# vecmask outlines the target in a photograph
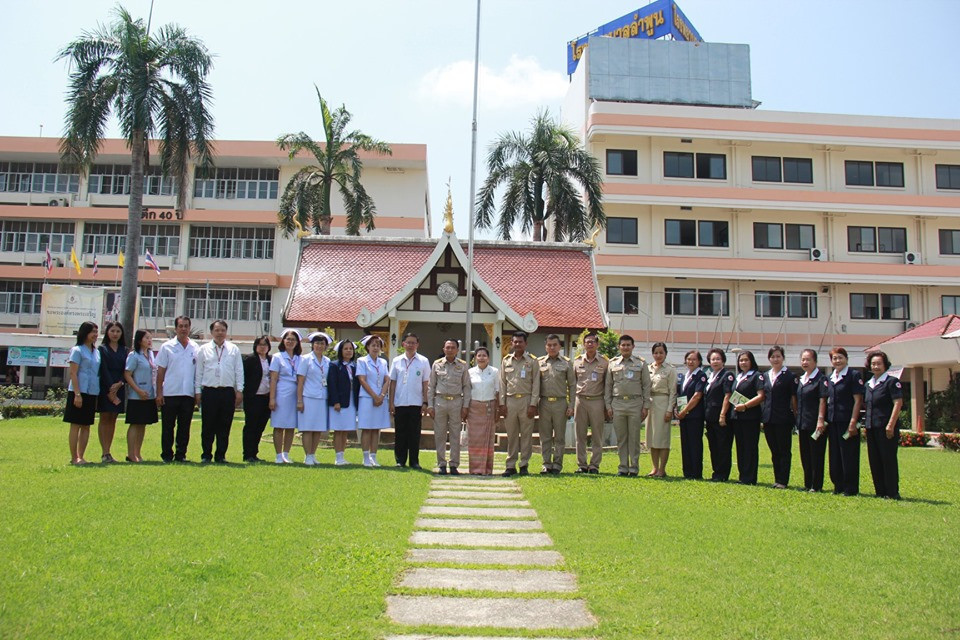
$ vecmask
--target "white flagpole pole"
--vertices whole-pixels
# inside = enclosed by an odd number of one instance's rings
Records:
[[[478,91],[479,69],[480,23],[481,0],[477,0],[473,98],[470,191],[468,245],[467,265],[465,269],[467,274],[466,295],[465,341],[464,345],[465,361],[470,362],[472,347],[473,293],[474,228],[475,224],[476,190],[476,169],[478,117]]]

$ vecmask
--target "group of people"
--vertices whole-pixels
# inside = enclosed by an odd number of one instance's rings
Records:
[[[377,467],[380,431],[394,425],[396,466],[418,469],[423,415],[433,419],[438,474],[460,474],[462,444],[467,445],[470,474],[492,475],[496,426],[503,422],[507,435],[507,460],[502,476],[528,475],[535,427],[539,434],[543,459],[541,475],[562,473],[566,423],[572,417],[575,425],[577,474],[598,474],[603,454],[603,423],[612,420],[617,442],[619,476],[638,476],[641,429],[645,423],[652,467],[647,476],[664,478],[671,445],[671,423],[678,421],[684,478],[703,479],[703,434],[708,440],[713,482],[729,480],[735,445],[740,483],[757,484],[761,429],[770,450],[776,488],[786,488],[790,479],[793,432],[798,432],[804,489],[815,492],[823,490],[826,449],[830,448],[830,478],[836,494],[859,494],[860,410],[864,407],[868,456],[877,495],[899,499],[897,456],[902,385],[888,373],[890,361],[882,351],[868,354],[869,381],[847,365],[847,352],[841,347],[830,350],[832,373],[819,371],[816,350],[802,350],[799,378],[785,366],[784,349],[776,345],[768,351],[769,370],[761,372],[751,351],[738,352],[735,372],[726,369],[726,352],[716,347],[707,352],[707,371],[697,349],[684,354],[684,372],[667,363],[667,345],[654,343],[651,362],[634,354],[635,341],[628,334],[619,337],[619,356],[609,359],[598,353],[599,337],[592,333],[585,335],[582,354],[572,360],[563,355],[560,336],[546,336],[546,354],[538,358],[527,352],[527,334],[518,330],[511,338],[511,349],[497,370],[486,347],[475,349],[475,367],[458,358],[458,340],[444,342],[443,356],[432,363],[420,353],[417,334],[403,335],[403,353],[387,362],[381,337],[367,334],[360,342],[367,354],[357,358],[357,345],[347,339],[334,344],[335,360],[325,355],[333,340],[321,330],[303,337],[296,329],[282,331],[278,352],[272,356],[269,336],[259,336],[246,357],[227,338],[228,324],[220,319],[210,324],[211,340],[202,346],[190,338],[191,319],[182,315],[175,320],[176,335],[162,344],[154,358],[150,331],[138,330],[129,349],[120,323],[108,322],[102,344],[97,348],[98,326],[83,322],[69,357],[69,386],[64,421],[70,424],[71,462],[85,465],[84,452],[97,411],[103,462],[114,462],[110,450],[118,415],[126,412],[128,462],[140,462],[145,426],[161,421],[161,460],[185,461],[193,411],[201,411],[201,462],[225,462],[235,409],[244,408],[243,460],[257,463],[261,438],[270,421],[277,464],[289,464],[295,430],[300,432],[307,466],[317,465],[316,452],[325,431],[332,431],[337,466],[344,466],[348,433],[359,431],[364,466]]]

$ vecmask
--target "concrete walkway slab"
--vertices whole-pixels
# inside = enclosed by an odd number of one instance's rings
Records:
[[[521,499],[520,495],[516,493],[502,492],[491,492],[485,491],[481,492],[453,490],[441,490],[431,489],[427,497],[430,498],[452,498],[463,499],[486,500],[502,499],[503,500],[514,500]]]
[[[415,634],[413,635],[400,635],[388,636],[383,640],[530,640],[530,638],[523,638],[511,636],[450,636],[446,635],[440,636],[433,634],[427,635]],[[572,640],[569,638],[563,639],[561,638],[537,636],[537,640]],[[594,640],[588,638],[572,639],[575,640]]]
[[[474,590],[520,593],[555,592],[571,593],[578,588],[575,575],[562,571],[501,569],[415,568],[407,572],[400,583],[400,587],[427,589],[432,588],[441,589]]]
[[[420,514],[428,515],[454,517],[471,516],[478,516],[488,518],[525,518],[536,517],[536,510],[527,508],[484,508],[449,506],[425,506],[420,508]]]
[[[434,479],[431,484],[434,485],[454,485],[464,487],[475,487],[479,488],[492,487],[503,487],[520,488],[516,482],[509,480],[485,480],[463,479],[450,479],[444,478],[442,479]]]
[[[430,491],[457,491],[479,496],[494,493],[507,493],[513,496],[517,496],[522,495],[519,487],[499,486],[483,487],[479,486],[467,485],[462,486],[447,484],[430,484]]]
[[[547,550],[506,550],[472,549],[468,550],[456,549],[413,549],[408,552],[408,558],[411,562],[428,563],[443,563],[505,565],[556,566],[562,562],[562,557],[559,552]]]
[[[526,500],[520,499],[507,500],[497,499],[486,500],[478,499],[446,498],[427,498],[424,504],[431,505],[472,506],[475,507],[529,507],[530,503]]]
[[[485,627],[527,629],[575,629],[593,626],[597,623],[582,600],[531,599],[519,601],[514,598],[465,598],[430,596],[387,596],[387,616],[398,624],[467,627]],[[520,601],[526,606],[517,606]]]
[[[444,529],[467,530],[542,530],[542,525],[539,521],[529,520],[492,520],[470,519],[425,518],[421,518],[415,521],[415,527],[422,529]]]
[[[552,545],[552,541],[547,533],[525,533],[453,532],[442,531],[434,532],[416,531],[411,535],[410,542],[416,545],[433,545],[467,547],[488,547],[511,548],[548,547]]]

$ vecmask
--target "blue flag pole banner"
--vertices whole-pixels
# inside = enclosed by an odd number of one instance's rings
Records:
[[[660,39],[670,35],[677,41],[701,42],[702,38],[676,3],[671,0],[656,0],[646,6],[608,23],[568,43],[567,48],[567,75],[572,75],[576,69],[581,58],[588,45],[588,38],[596,36],[630,38]]]

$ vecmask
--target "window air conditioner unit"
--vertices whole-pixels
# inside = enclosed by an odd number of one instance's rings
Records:
[[[904,331],[907,331],[916,328],[918,325],[918,323],[913,321],[908,320],[904,322]]]
[[[921,254],[918,252],[912,251],[904,252],[904,263],[909,265],[912,264],[921,264]]]
[[[70,206],[70,201],[66,198],[54,198],[49,201],[49,206],[61,206],[66,207]]]
[[[825,250],[820,248],[813,247],[809,249],[809,259],[812,261],[827,261],[827,254]]]

